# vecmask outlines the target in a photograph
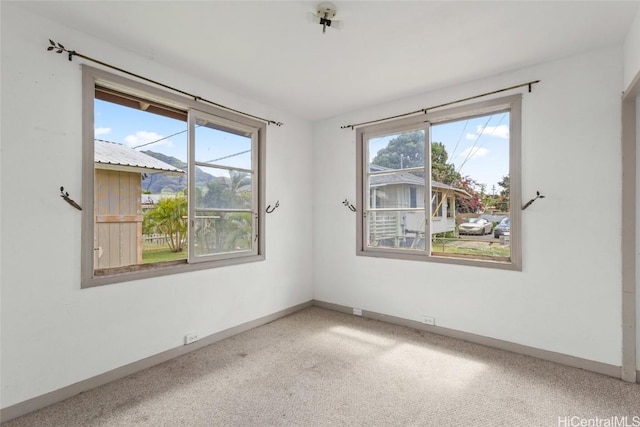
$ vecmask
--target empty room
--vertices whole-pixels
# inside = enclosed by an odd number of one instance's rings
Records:
[[[2,426],[255,426],[404,425],[640,426],[640,298],[636,279],[639,261],[640,1],[4,1],[0,1],[0,310],[0,409]]]

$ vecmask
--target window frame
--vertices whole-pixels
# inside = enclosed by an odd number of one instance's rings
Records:
[[[183,96],[128,78],[82,64],[82,201],[83,199],[81,258],[81,288],[86,288],[129,281],[252,262],[263,261],[266,257],[265,233],[266,143],[266,123]],[[129,267],[115,268],[109,273],[97,275],[94,266],[94,223],[95,219],[94,206],[94,111],[95,89],[97,85],[134,97],[155,102],[170,109],[180,110],[188,115],[192,110],[221,119],[220,121],[245,131],[252,130],[255,134],[253,165],[255,182],[252,183],[255,202],[255,207],[253,226],[257,240],[252,251],[244,251],[192,262],[185,260],[173,261]],[[192,222],[188,221],[188,236],[192,233]],[[191,155],[189,151],[187,164],[191,167]],[[192,203],[188,203],[191,210]]]
[[[195,157],[196,153],[195,144],[197,143],[195,130],[197,119],[203,119],[215,124],[219,130],[224,129],[229,132],[250,134],[252,142],[252,162],[253,167],[250,171],[252,178],[252,186],[258,167],[257,150],[253,148],[258,146],[258,131],[252,127],[238,124],[202,111],[193,109],[189,111],[188,124],[189,133],[188,140],[188,176],[195,176],[197,166],[230,170],[239,170],[236,168],[199,161]],[[195,255],[195,240],[189,232],[188,252],[187,263],[197,263],[251,256],[257,255],[259,249],[252,243],[251,251],[231,252],[203,255]],[[192,227],[196,218],[196,211],[241,212],[251,213],[252,230],[258,230],[258,216],[255,209],[243,209],[219,208],[215,209],[207,208],[198,208],[195,203],[196,197],[195,193],[196,189],[195,182],[190,180],[188,187],[188,200],[195,200],[188,204],[189,227]],[[258,206],[258,193],[252,190],[252,207]],[[250,237],[253,242],[255,234]]]
[[[522,270],[522,230],[521,199],[521,158],[522,94],[517,94],[430,112],[423,115],[404,118],[360,127],[356,129],[356,198],[357,206],[361,207],[356,216],[356,255],[371,257],[432,262],[520,271]],[[420,129],[425,129],[425,166],[428,170],[425,174],[425,210],[431,206],[431,200],[426,200],[433,190],[431,180],[431,148],[430,126],[455,121],[493,114],[506,111],[510,113],[509,167],[510,187],[509,215],[510,219],[510,261],[505,261],[463,257],[436,255],[432,254],[431,244],[426,247],[424,251],[368,246],[367,215],[369,210],[368,199],[368,142],[371,138]],[[428,225],[430,231],[432,219]]]

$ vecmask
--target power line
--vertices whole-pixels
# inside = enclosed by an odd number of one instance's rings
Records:
[[[451,158],[453,159],[458,147],[463,135],[464,135],[465,132],[469,122],[468,118],[465,122],[464,128],[463,129],[457,141],[453,151],[451,154]]]
[[[149,145],[159,142],[186,132],[189,130],[187,129],[181,131],[165,137],[161,138],[157,140],[142,144],[131,148],[135,149]],[[199,127],[203,125],[198,124],[197,123],[195,127]]]
[[[136,149],[150,145],[167,139],[178,135],[184,133],[188,131],[187,129],[181,131],[165,137],[146,143],[132,147],[134,149]],[[240,155],[251,152],[251,149],[232,154],[222,157],[206,161],[204,163],[211,163]]]
[[[466,162],[472,158],[475,153],[477,153],[481,146],[479,146],[473,151],[480,138],[484,133],[484,131],[488,125],[493,115],[488,117],[488,120],[482,128],[464,160],[459,167],[458,172],[460,172],[462,168],[466,163]],[[490,135],[494,134],[506,116],[507,113],[504,113],[498,123],[494,128]]]
[[[237,156],[243,154],[251,152],[251,149],[247,150],[229,155],[219,158],[206,161],[205,163],[212,163],[221,160]]]
[[[184,130],[165,137],[146,143],[137,146],[131,147],[134,149],[136,149],[153,144],[159,142],[186,132],[189,130],[187,129]]]

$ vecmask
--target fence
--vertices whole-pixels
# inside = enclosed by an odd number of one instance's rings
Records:
[[[146,249],[156,249],[166,247],[168,247],[168,239],[166,235],[162,234],[143,234],[142,239],[143,237],[143,247],[146,251]]]

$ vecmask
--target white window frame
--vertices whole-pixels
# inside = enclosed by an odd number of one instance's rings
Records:
[[[356,199],[359,208],[356,223],[356,255],[374,257],[433,262],[521,271],[522,267],[521,163],[521,104],[522,94],[514,95],[432,112],[422,115],[360,127],[356,129]],[[432,254],[431,244],[426,244],[423,250],[401,248],[375,247],[368,246],[367,217],[369,213],[368,184],[369,168],[367,163],[369,159],[368,142],[371,138],[422,129],[425,131],[425,212],[429,213],[425,230],[425,236],[430,236],[431,218],[431,149],[430,126],[442,123],[498,113],[508,111],[510,114],[509,176],[510,180],[510,237],[511,243],[510,260],[506,261]],[[431,242],[431,238],[426,238],[424,243]]]
[[[220,117],[197,110],[191,109],[189,113],[188,121],[189,133],[188,144],[189,148],[188,159],[189,177],[195,177],[197,166],[234,170],[239,169],[216,164],[197,161],[195,155],[196,134],[195,130],[197,119],[204,119],[208,122],[224,128],[241,131],[252,138],[252,164],[254,168],[246,171],[253,177],[257,176],[256,171],[258,163],[257,149],[259,141],[259,129],[230,121]],[[196,210],[206,210],[196,208],[195,203],[188,203],[189,220],[188,263],[195,263],[229,259],[241,257],[254,256],[258,254],[258,247],[253,243],[250,251],[223,253],[195,256],[195,241],[191,233],[196,217]],[[258,213],[255,207],[258,205],[258,192],[252,190],[252,209],[205,209],[211,212],[229,212],[233,211],[251,213],[252,221],[252,230],[258,231]],[[195,180],[189,180],[188,191],[188,201],[196,199],[195,193],[196,191]],[[252,186],[254,181],[252,178]]]
[[[169,92],[140,82],[85,65],[82,65],[83,108],[82,122],[83,153],[82,157],[83,189],[81,287],[85,288],[199,270],[265,260],[265,180],[266,124],[248,117]],[[234,253],[220,254],[194,259],[190,256],[185,260],[114,269],[113,273],[101,274],[97,275],[94,266],[94,126],[94,107],[96,86],[114,89],[120,92],[156,102],[185,112],[189,117],[187,124],[192,135],[191,118],[194,113],[216,119],[219,124],[251,135],[252,143],[252,199],[254,242],[251,250]],[[190,134],[188,151],[189,177],[194,176],[192,139]],[[188,234],[190,243],[193,223],[193,203],[189,202]],[[188,200],[194,200],[190,182]]]

